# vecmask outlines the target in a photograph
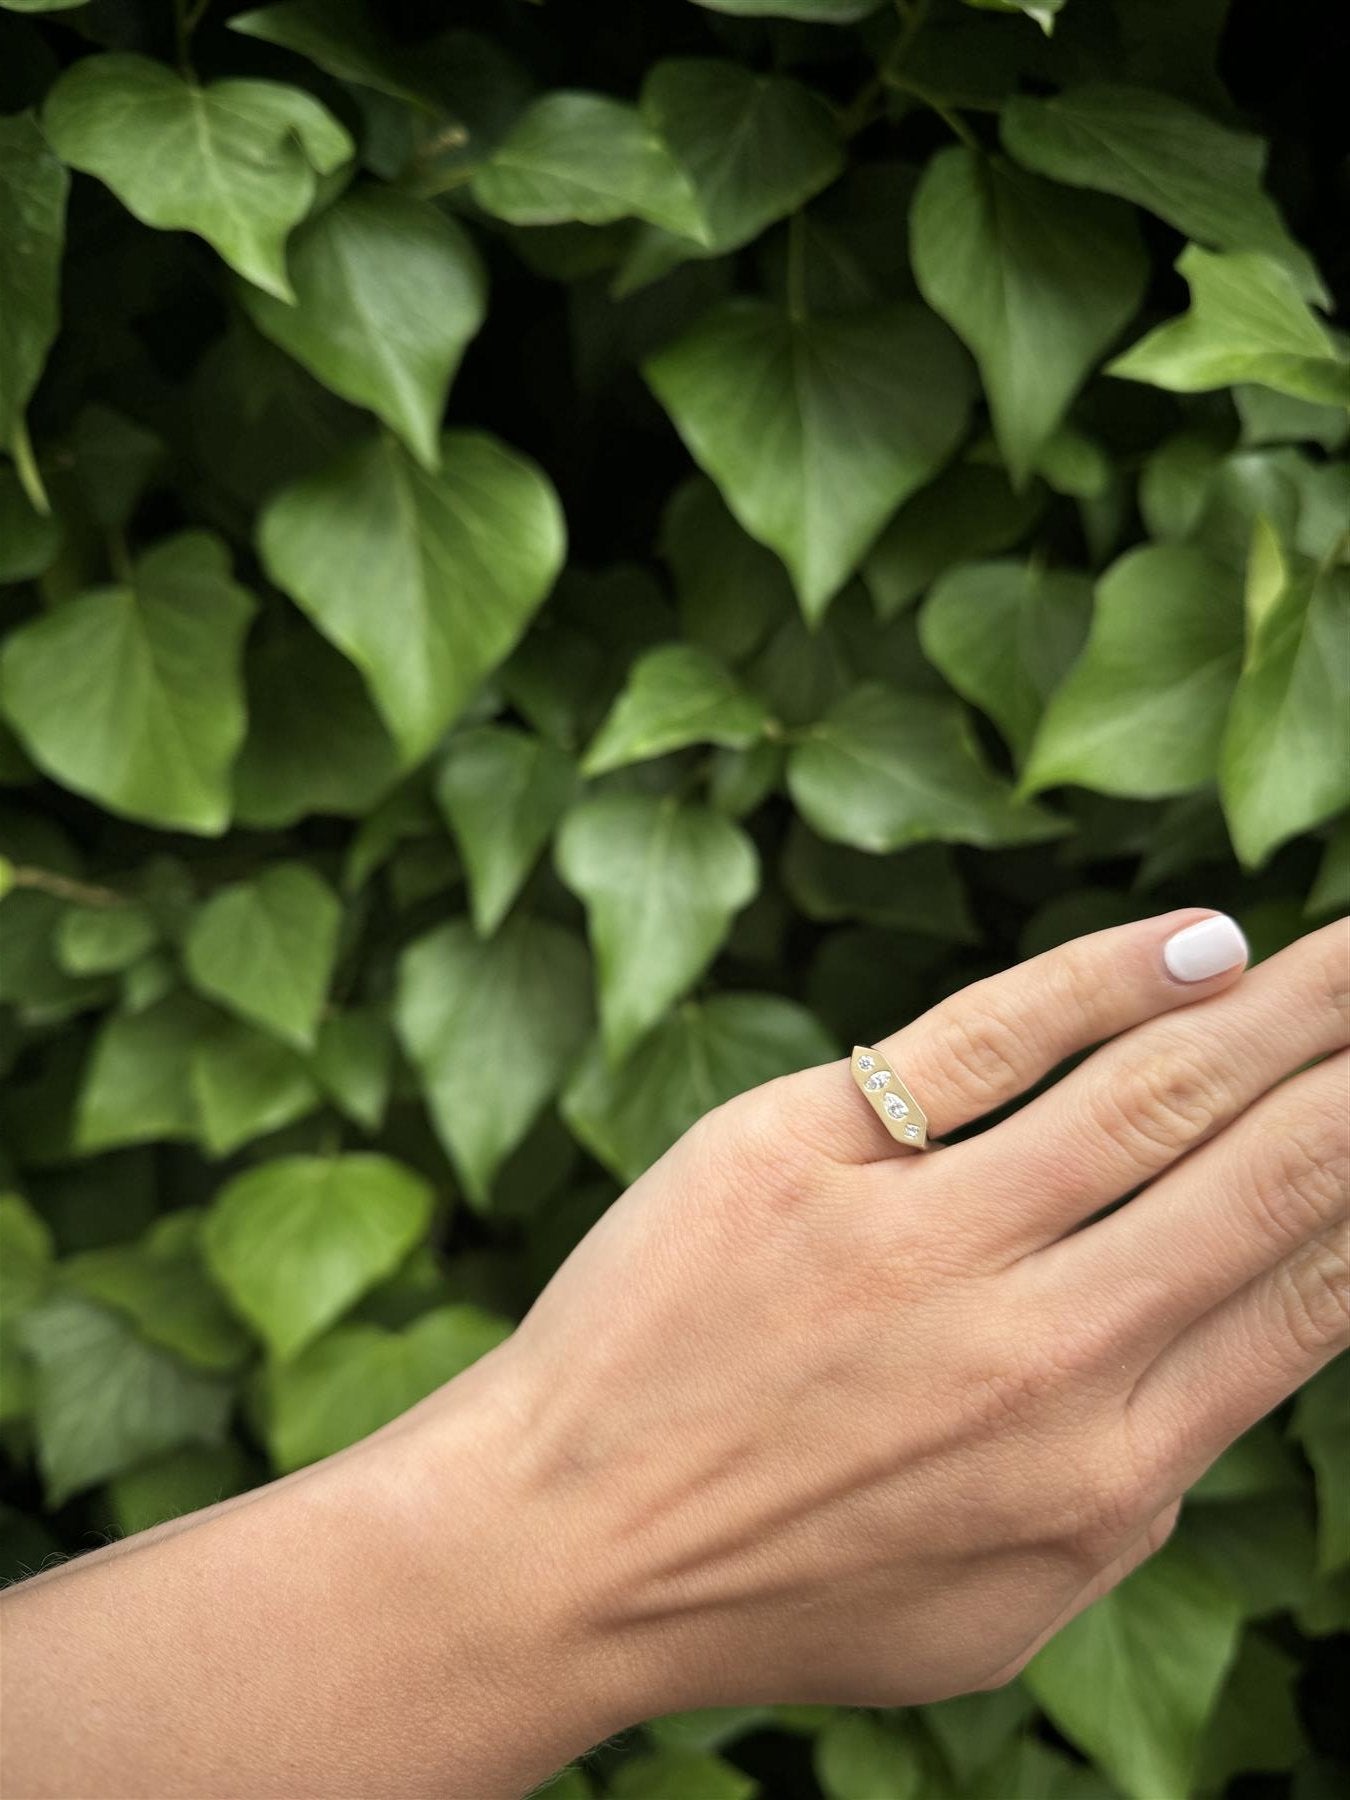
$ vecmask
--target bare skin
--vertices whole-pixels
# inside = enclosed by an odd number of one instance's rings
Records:
[[[1183,1492],[1227,1445],[1350,1341],[1347,1227],[1348,947],[1343,925],[1313,935],[1258,968],[1183,985],[1166,972],[1164,941],[1205,914],[1193,910],[1091,936],[953,996],[882,1045],[927,1106],[935,1136],[957,1131],[1028,1089],[1076,1051],[1103,1046],[1007,1120],[928,1157],[907,1155],[886,1136],[840,1062],[766,1085],[709,1114],[617,1203],[564,1265],[511,1341],[382,1432],[311,1470],[27,1582],[4,1599],[3,1785],[6,1796],[517,1795],[606,1734],[664,1710],[780,1700],[897,1706],[1004,1683],[1054,1631],[1163,1543]]]

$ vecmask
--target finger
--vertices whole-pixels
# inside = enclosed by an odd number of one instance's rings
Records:
[[[1017,1676],[1043,1647],[1075,1618],[1113,1589],[1144,1562],[1159,1551],[1170,1537],[1179,1514],[1181,1502],[1177,1499],[1169,1503],[1150,1523],[1146,1530],[1078,1592],[1074,1598],[1020,1656],[999,1670],[985,1685],[989,1687],[1002,1686]]]
[[[1116,1338],[1141,1344],[1147,1361],[1193,1322],[1323,1232],[1345,1225],[1350,1197],[1350,1055],[1341,1052],[1271,1090],[1218,1137],[1164,1174],[1128,1205],[1054,1245],[1036,1259],[1035,1274],[1050,1292],[1099,1295],[1103,1314],[1117,1313]]]
[[[1155,1176],[1224,1126],[1296,1068],[1343,1047],[1350,1038],[1350,967],[1345,921],[1310,935],[1246,974],[1240,984],[1167,1018],[1150,1019],[1097,1051],[1052,1088],[988,1132],[956,1147],[963,1189],[975,1197],[963,1214],[976,1229],[980,1204],[990,1213],[986,1229],[1010,1257],[1041,1248]]]
[[[1212,995],[1235,982],[1245,963],[1246,945],[1239,928],[1227,916],[1192,908],[1095,933],[1056,948],[949,997],[879,1045],[928,1114],[930,1136],[948,1133],[1017,1097],[1071,1055],[1160,1013]],[[844,1160],[869,1161],[903,1154],[852,1087],[847,1065],[836,1063],[795,1078],[791,1101]]]
[[[1189,1328],[1151,1366],[1136,1385],[1129,1402],[1129,1413],[1138,1430],[1159,1449],[1170,1480],[1187,1487],[1234,1441],[1350,1344],[1350,1243],[1343,1223],[1319,1234]]]

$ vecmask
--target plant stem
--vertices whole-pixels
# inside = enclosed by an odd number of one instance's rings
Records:
[[[131,904],[129,897],[112,889],[88,883],[45,869],[30,866],[18,865],[11,870],[11,885],[15,888],[26,888],[44,893],[55,898],[81,905],[99,908],[119,908]]]
[[[946,123],[949,128],[966,147],[978,152],[981,148],[978,140],[958,113],[924,93],[916,89],[910,89],[914,94]]]
[[[21,415],[9,447],[21,487],[33,508],[44,517],[50,516],[51,506],[33,450],[25,419]]]

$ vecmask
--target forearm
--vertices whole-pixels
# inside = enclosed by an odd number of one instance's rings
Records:
[[[409,1428],[165,1535],[129,1540],[113,1558],[70,1564],[58,1577],[12,1590],[0,1609],[4,1641],[4,1792],[9,1796],[224,1796],[450,1795],[478,1800],[517,1795],[623,1723],[622,1673],[587,1626],[565,1583],[546,1578],[550,1527],[533,1498],[499,1480],[491,1465],[498,1449],[477,1405],[481,1381],[462,1406],[448,1390],[433,1428]]]

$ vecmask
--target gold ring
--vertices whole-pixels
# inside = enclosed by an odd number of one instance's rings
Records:
[[[919,1151],[931,1150],[938,1146],[928,1143],[928,1118],[910,1090],[884,1055],[874,1047],[855,1046],[851,1054],[850,1065],[855,1082],[875,1111],[891,1137],[907,1148]]]

